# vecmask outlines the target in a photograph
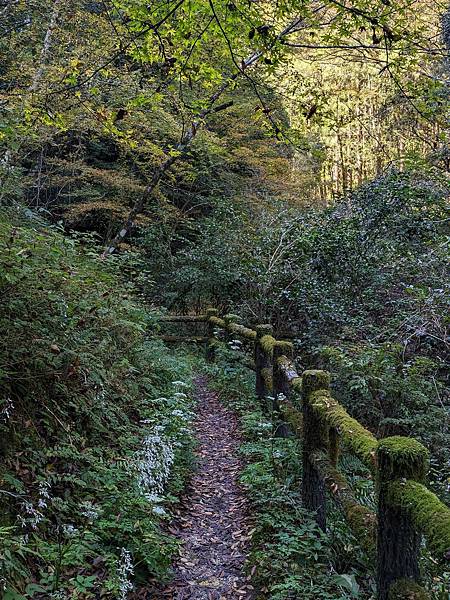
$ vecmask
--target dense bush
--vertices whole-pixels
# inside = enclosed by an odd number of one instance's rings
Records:
[[[4,514],[0,524],[0,570],[3,599],[38,598],[80,598],[99,597],[124,598],[134,582],[140,584],[165,577],[175,543],[161,528],[171,502],[175,501],[190,463],[192,401],[188,398],[190,369],[184,358],[173,358],[161,343],[146,336],[146,329],[157,317],[132,300],[132,287],[125,287],[117,275],[118,265],[104,264],[92,256],[90,240],[78,242],[39,222],[31,212],[26,216],[11,213],[0,222],[0,284],[2,299],[0,314],[1,481],[0,500]]]
[[[254,323],[273,322],[279,337],[287,333],[295,338],[301,367],[320,366],[332,370],[337,396],[354,414],[380,435],[398,433],[420,437],[434,454],[434,477],[445,494],[449,440],[448,417],[449,405],[447,364],[449,359],[447,334],[448,320],[448,179],[437,170],[427,165],[415,166],[401,172],[393,170],[364,186],[337,205],[325,210],[297,210],[276,201],[271,208],[233,207],[212,214],[201,227],[203,233],[176,258],[177,271],[166,287],[166,294],[182,287],[203,294],[204,303],[220,298],[219,304]],[[221,291],[220,296],[215,290],[216,281]]]

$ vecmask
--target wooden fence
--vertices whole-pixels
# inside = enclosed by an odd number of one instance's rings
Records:
[[[204,322],[207,326],[207,337],[195,337],[195,341],[204,341],[206,345],[206,357],[209,362],[215,361],[219,332],[223,332],[227,341],[238,338],[246,340],[253,349],[254,363],[250,365],[256,372],[255,391],[265,410],[273,412],[278,420],[277,433],[281,436],[294,434],[301,437],[303,470],[302,485],[302,500],[304,507],[314,512],[318,524],[325,532],[327,517],[327,503],[330,499],[340,507],[353,533],[372,558],[377,569],[377,600],[425,600],[431,597],[420,584],[419,553],[423,538],[430,551],[437,560],[443,563],[450,561],[450,510],[425,484],[428,468],[429,455],[427,449],[418,441],[408,437],[394,436],[378,440],[340,405],[330,393],[330,373],[320,370],[307,370],[298,375],[293,362],[293,347],[290,342],[275,340],[271,325],[259,325],[254,329],[243,326],[236,315],[219,316],[217,310],[209,308],[205,315],[192,317],[176,316],[164,317],[166,322]],[[378,503],[376,513],[358,501],[350,485],[338,468],[338,458],[341,447],[358,458],[370,471],[376,483]],[[192,341],[192,338],[178,337],[175,341]]]

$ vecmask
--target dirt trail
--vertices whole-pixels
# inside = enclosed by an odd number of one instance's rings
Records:
[[[198,412],[195,426],[198,443],[198,466],[175,521],[176,535],[182,542],[179,558],[174,566],[175,578],[162,594],[162,598],[177,600],[197,599],[202,600],[249,599],[253,598],[251,586],[247,581],[243,570],[251,525],[245,495],[238,481],[242,466],[238,451],[240,440],[236,417],[219,403],[218,395],[208,389],[206,379],[200,376],[196,381],[196,391],[198,402]]]

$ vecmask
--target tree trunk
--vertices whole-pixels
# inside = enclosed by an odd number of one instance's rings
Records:
[[[29,90],[31,92],[36,92],[43,74],[45,66],[47,63],[48,56],[52,42],[52,38],[57,25],[61,2],[61,0],[55,0],[54,2],[53,9],[48,27],[46,33],[40,55],[39,66],[34,75]]]

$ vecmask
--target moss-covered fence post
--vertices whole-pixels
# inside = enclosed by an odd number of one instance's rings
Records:
[[[206,354],[206,358],[207,362],[212,363],[215,361],[215,357],[216,341],[214,333],[215,329],[214,324],[210,320],[211,317],[218,317],[218,310],[213,308],[209,308],[206,312],[207,322],[207,333]]]
[[[275,432],[275,437],[285,438],[289,436],[289,427],[283,419],[280,407],[280,397],[284,397],[285,399],[289,399],[291,394],[291,387],[289,381],[281,367],[279,360],[282,356],[291,361],[293,360],[293,345],[287,341],[282,343],[278,343],[274,346],[273,355],[273,381],[274,415],[277,421]]]
[[[316,521],[322,530],[326,531],[326,503],[325,484],[319,472],[310,458],[312,454],[321,450],[328,453],[329,429],[325,422],[318,418],[311,405],[314,392],[321,390],[329,390],[330,384],[330,376],[328,372],[319,370],[308,370],[303,373],[302,393],[303,401],[302,405],[303,415],[303,466],[302,499],[304,507],[316,513]]]
[[[391,598],[390,589],[392,585],[400,580],[409,580],[417,583],[420,579],[418,560],[421,536],[414,526],[407,509],[389,500],[389,485],[406,479],[421,482],[425,479],[428,465],[428,452],[424,446],[414,439],[397,436],[380,439],[377,449],[378,481],[379,494],[378,505],[377,578],[377,600],[387,600]]]
[[[267,408],[266,403],[267,398],[273,395],[273,348],[264,348],[261,340],[266,336],[272,336],[273,331],[273,327],[268,324],[256,325],[255,354],[256,380],[256,395],[262,402],[264,408]]]
[[[228,345],[234,338],[233,334],[230,330],[230,325],[233,323],[237,323],[240,321],[240,317],[238,315],[232,314],[228,314],[223,316],[223,318],[226,324],[226,331],[225,338]]]

